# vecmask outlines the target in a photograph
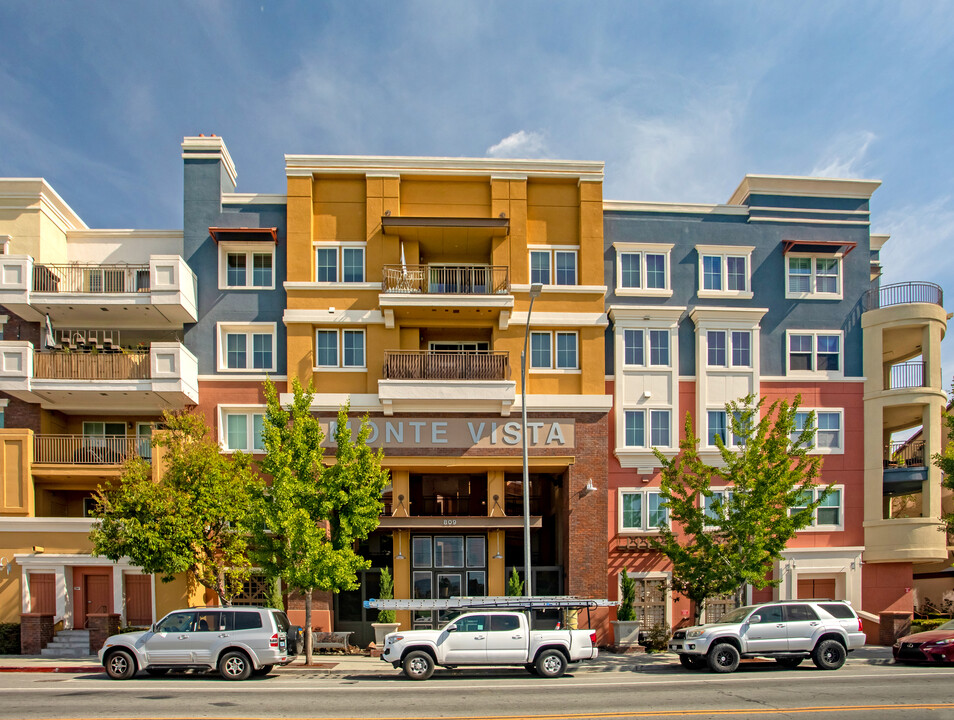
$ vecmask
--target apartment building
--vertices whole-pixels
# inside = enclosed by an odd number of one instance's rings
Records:
[[[819,485],[834,484],[834,490],[816,511],[812,525],[797,534],[771,572],[778,587],[747,591],[747,602],[810,597],[847,598],[862,611],[870,638],[912,609],[912,572],[917,563],[947,556],[943,533],[939,533],[940,477],[928,460],[938,449],[943,395],[938,348],[946,326],[939,287],[921,282],[880,288],[879,251],[888,237],[871,235],[869,201],[879,182],[747,175],[725,205],[607,202],[605,206],[607,305],[612,327],[608,330],[607,389],[614,397],[608,458],[610,470],[608,587],[615,589],[624,568],[639,578],[640,614],[644,624],[678,625],[691,615],[688,601],[666,589],[671,570],[666,559],[650,549],[647,540],[668,519],[659,499],[659,464],[650,449],[657,446],[668,456],[676,454],[686,413],[692,415],[702,458],[717,465],[716,435],[733,447],[724,405],[752,393],[773,400],[801,395],[800,424],[816,412],[814,454],[824,455]],[[924,424],[923,452],[898,471],[892,437]],[[893,517],[891,498],[903,493],[924,496],[917,517]],[[722,613],[733,600],[726,598],[709,603],[709,618]]]

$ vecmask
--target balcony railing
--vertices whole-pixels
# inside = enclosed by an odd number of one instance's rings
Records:
[[[510,377],[509,364],[509,354],[505,352],[442,352],[420,351],[385,351],[383,374],[385,379],[398,380],[424,379],[431,380],[506,380]]]
[[[52,353],[34,352],[34,377],[38,379],[107,380],[137,380],[150,378],[150,355],[148,351],[118,353],[96,353],[60,352]]]
[[[34,440],[34,464],[88,464],[92,465],[113,464],[120,464],[132,457],[137,456],[149,458],[151,448],[149,439],[120,436],[47,435],[35,435]]]
[[[929,282],[908,282],[888,285],[866,291],[865,298],[865,310],[871,310],[903,304],[916,303],[928,303],[943,306],[943,291],[940,286]]]
[[[88,294],[141,293],[150,291],[150,274],[149,265],[133,265],[35,264],[33,276],[33,291],[43,293],[81,293]]]
[[[387,293],[446,294],[471,294],[482,295],[505,294],[510,293],[509,276],[509,268],[505,266],[475,265],[385,265],[383,277],[383,291]]]
[[[884,463],[885,467],[921,467],[925,466],[924,441],[894,441],[885,446],[885,450]]]
[[[924,387],[925,369],[926,363],[922,361],[910,361],[897,364],[890,367],[890,382],[889,389],[914,388]]]

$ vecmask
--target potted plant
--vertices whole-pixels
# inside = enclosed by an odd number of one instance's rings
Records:
[[[634,607],[636,588],[636,580],[628,575],[627,571],[623,570],[620,578],[621,590],[621,596],[620,603],[617,609],[617,620],[612,622],[614,629],[614,645],[617,652],[633,652],[639,648],[639,639],[640,623],[636,616]]]
[[[399,627],[399,623],[395,622],[395,611],[382,609],[378,611],[378,623],[371,623],[375,633],[375,645],[378,649],[384,645],[385,637],[388,633],[397,631]],[[379,595],[381,599],[393,599],[393,580],[389,571],[386,567],[381,569]]]

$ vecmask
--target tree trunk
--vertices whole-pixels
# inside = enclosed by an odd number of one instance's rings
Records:
[[[305,592],[305,659],[306,665],[313,665],[313,660],[312,613],[312,590],[308,588]]]

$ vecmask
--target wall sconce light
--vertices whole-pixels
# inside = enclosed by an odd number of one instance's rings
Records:
[[[500,506],[499,501],[499,495],[494,494],[492,498],[494,502],[494,507],[492,508],[491,515],[493,515],[495,510],[499,509],[502,515],[506,514],[502,507]]]
[[[399,542],[399,546],[398,553],[395,559],[398,560],[404,560],[405,558],[402,551],[402,533],[398,530],[396,534],[397,534]]]
[[[498,560],[503,559],[503,555],[500,553],[499,542],[500,535],[499,530],[496,534],[496,541],[497,551],[493,558]],[[494,498],[497,499],[497,497],[495,494]]]
[[[12,560],[8,561],[6,557],[0,557],[0,569],[4,569],[9,576],[12,568]]]
[[[854,560],[852,560],[850,564],[850,569],[852,570],[856,570],[856,561]]]
[[[397,515],[398,511],[399,510],[403,509],[406,516],[407,514],[407,508],[404,502],[405,496],[399,493],[398,498],[399,503],[392,513],[392,516]]]
[[[583,489],[579,492],[579,497],[584,497],[596,490],[595,486],[592,479],[589,479]]]
[[[33,552],[37,554],[41,554],[45,552],[45,548],[42,546],[34,545],[33,548]]]

